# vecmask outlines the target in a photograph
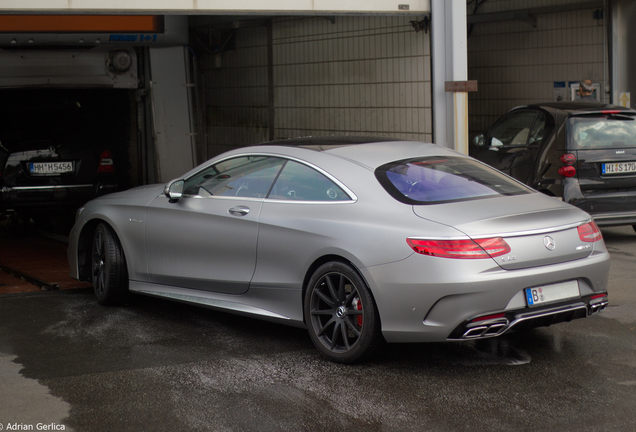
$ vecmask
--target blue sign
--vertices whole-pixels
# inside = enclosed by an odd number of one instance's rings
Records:
[[[142,34],[137,35],[125,34],[111,34],[109,38],[109,42],[129,42],[127,43],[136,42],[157,42],[157,34],[150,35]]]

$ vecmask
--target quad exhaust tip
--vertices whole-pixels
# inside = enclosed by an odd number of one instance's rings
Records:
[[[594,304],[590,304],[588,308],[588,316],[591,316],[606,309],[608,305],[608,301],[604,301],[599,303]]]
[[[482,325],[470,329],[465,332],[462,337],[464,339],[472,339],[497,336],[503,333],[506,329],[508,325],[508,321],[506,319],[505,322],[499,323],[495,323],[486,325]]]
[[[591,316],[606,309],[608,305],[608,299],[607,294],[594,298],[588,305],[582,302],[564,307],[559,307],[547,310],[518,314],[511,321],[502,313],[496,315],[492,315],[476,319],[466,325],[466,329],[459,339],[467,340],[478,339],[499,336],[508,331],[518,324],[525,322],[530,322],[552,316],[563,315],[563,314],[571,316],[564,321],[569,321],[577,316],[581,318],[585,316]]]

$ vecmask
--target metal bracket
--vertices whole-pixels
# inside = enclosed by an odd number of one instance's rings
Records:
[[[40,287],[44,290],[59,290],[59,285],[56,283],[52,283],[46,282],[38,278],[19,271],[5,266],[0,264],[0,270],[33,284]]]
[[[410,21],[411,25],[412,25],[416,32],[418,32],[422,30],[427,34],[430,26],[430,18],[427,16],[422,19],[423,20],[417,21]]]
[[[466,81],[445,81],[445,92],[473,92],[478,90],[478,84],[477,80],[470,80]]]

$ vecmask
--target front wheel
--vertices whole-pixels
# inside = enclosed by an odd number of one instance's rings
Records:
[[[93,241],[91,266],[93,287],[98,303],[105,305],[114,305],[123,303],[126,299],[128,294],[128,276],[125,258],[120,242],[113,230],[106,224],[100,222],[95,231]]]
[[[322,355],[332,361],[340,363],[352,363],[371,354],[381,341],[379,314],[370,292],[361,278],[350,266],[340,262],[330,262],[319,267],[310,279],[305,297],[304,310],[306,321],[311,339]]]

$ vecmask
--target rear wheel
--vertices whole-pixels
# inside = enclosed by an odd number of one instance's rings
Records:
[[[344,363],[352,363],[371,354],[381,341],[379,316],[373,298],[361,277],[349,266],[340,262],[330,262],[319,267],[310,279],[305,298],[305,316],[311,339],[323,356],[335,362]]]
[[[92,250],[92,259],[91,263],[93,288],[98,302],[104,305],[114,305],[123,303],[126,300],[128,292],[128,276],[125,258],[120,242],[113,230],[107,224],[101,223],[97,227],[94,234]]]

